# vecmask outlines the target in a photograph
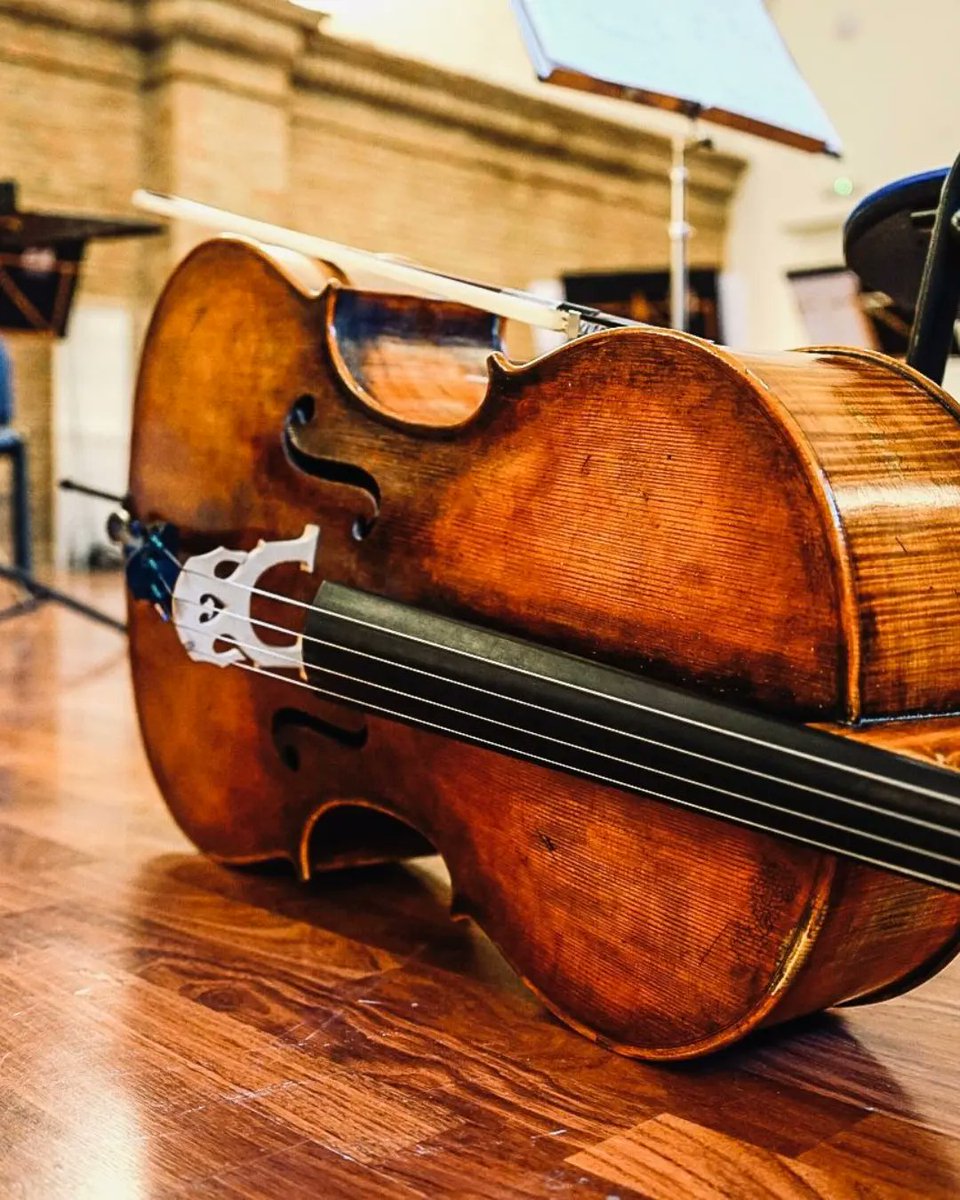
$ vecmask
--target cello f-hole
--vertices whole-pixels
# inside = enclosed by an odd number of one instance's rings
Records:
[[[379,514],[381,503],[381,490],[377,479],[369,472],[357,464],[337,459],[315,456],[304,451],[297,443],[293,432],[312,423],[316,417],[317,398],[311,393],[302,393],[293,401],[284,424],[283,435],[284,448],[288,458],[297,469],[317,479],[358,489],[369,498],[372,513],[358,513],[351,528],[355,540],[363,540],[373,528]]]
[[[368,733],[365,722],[355,728],[339,725],[296,708],[287,707],[275,710],[271,722],[271,736],[280,761],[292,772],[299,771],[301,763],[300,750],[294,736],[295,731],[307,730],[323,738],[329,739],[343,747],[360,749],[366,744]]]

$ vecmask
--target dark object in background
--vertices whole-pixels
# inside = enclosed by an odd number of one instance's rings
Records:
[[[27,447],[23,438],[12,429],[0,427],[0,457],[10,458],[12,472],[10,514],[14,565],[21,571],[28,573],[32,570],[32,547],[29,494],[29,473]]]
[[[0,429],[10,425],[13,418],[14,401],[13,384],[13,370],[9,352],[2,338],[0,338]]]
[[[604,311],[659,327],[670,328],[670,274],[665,271],[580,273],[565,275],[562,280],[566,299],[575,303],[599,308]],[[718,271],[713,268],[690,269],[688,280],[688,332],[716,342],[722,341],[718,296]]]
[[[122,218],[103,219],[84,215],[69,215],[19,210],[17,206],[17,190],[14,180],[0,181],[0,329],[48,334],[59,337],[64,335],[86,245],[92,239],[143,236],[159,233],[162,227],[156,223]]]
[[[12,472],[10,512],[11,522],[11,539],[16,567],[28,573],[32,565],[32,544],[30,522],[28,454],[26,443],[19,433],[9,427],[13,418],[14,404],[13,372],[9,353],[4,342],[0,338],[0,456],[10,459]]]
[[[0,327],[9,331],[41,332],[63,337],[71,306],[84,245],[82,241],[70,241],[48,246],[0,251]]]
[[[844,255],[847,265],[858,275],[865,287],[885,292],[898,307],[911,313],[915,306],[935,213],[946,172],[941,169],[923,173],[886,185],[867,196],[852,211],[844,227]]]
[[[896,181],[867,196],[852,212],[844,228],[844,253],[847,264],[858,275],[867,291],[885,294],[891,300],[891,308],[905,316],[912,329],[906,361],[936,382],[942,381],[947,356],[958,347],[954,329],[960,307],[960,157],[949,172],[943,168]]]

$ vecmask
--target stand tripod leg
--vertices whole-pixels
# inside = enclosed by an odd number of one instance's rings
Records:
[[[0,619],[30,611],[45,601],[55,602],[83,616],[126,634],[126,625],[108,614],[60,590],[41,583],[28,573],[18,568],[0,565],[0,578],[4,578],[20,584],[28,593],[28,598],[14,605],[0,613]]]
[[[688,243],[694,230],[687,219],[687,208],[689,172],[687,164],[688,156],[699,151],[712,149],[712,140],[696,136],[696,123],[691,125],[691,137],[673,138],[672,162],[670,173],[671,214],[669,226],[670,252],[670,324],[674,330],[689,331],[689,266]]]

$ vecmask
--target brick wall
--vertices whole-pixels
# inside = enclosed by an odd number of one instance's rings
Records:
[[[663,140],[550,103],[321,35],[309,14],[279,0],[0,0],[0,174],[18,179],[23,205],[104,214],[127,214],[131,190],[145,183],[373,249],[386,249],[446,270],[518,287],[571,270],[665,266],[668,147]],[[88,258],[77,302],[119,304],[130,312],[139,339],[160,284],[178,257],[201,235],[193,228],[176,228],[159,240],[93,246]],[[23,337],[13,342],[20,427],[29,435],[33,457],[35,533],[40,560],[50,556],[52,531],[51,344]],[[741,164],[717,155],[702,160],[693,172],[691,195],[695,263],[720,263],[727,208]]]

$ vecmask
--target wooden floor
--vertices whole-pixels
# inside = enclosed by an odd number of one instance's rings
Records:
[[[290,877],[229,872],[199,858],[170,822],[144,762],[131,705],[122,636],[48,607],[0,625],[0,1199],[28,1197],[110,1200],[155,1197],[481,1197],[674,1198],[678,1197],[960,1197],[960,963],[904,1000],[808,1021],[701,1064],[668,1068],[643,1065],[601,1050],[558,1024],[522,989],[489,943],[473,927],[448,920],[446,883],[440,864],[350,872],[302,889]],[[97,592],[119,612],[119,589],[111,578]]]

